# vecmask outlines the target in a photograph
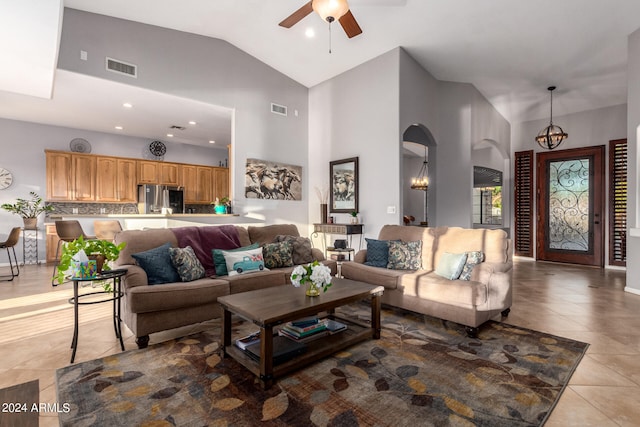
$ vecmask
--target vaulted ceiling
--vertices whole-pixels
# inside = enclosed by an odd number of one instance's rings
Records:
[[[227,41],[308,87],[318,84],[400,45],[438,80],[472,83],[511,122],[547,118],[549,111],[547,86],[555,84],[558,88],[554,94],[554,116],[626,103],[627,89],[627,36],[640,27],[640,2],[636,0],[549,0],[527,1],[499,0],[349,0],[351,10],[363,30],[361,35],[348,40],[339,25],[332,25],[330,54],[328,24],[313,13],[288,30],[276,24],[304,4],[306,0],[138,0],[60,0],[68,7],[222,39]],[[20,57],[22,51],[33,56],[33,50],[20,48],[32,41],[51,57],[51,38],[35,36],[48,29],[56,11],[50,11],[44,24],[41,19],[23,20],[20,37],[3,38],[12,42],[0,50],[15,56],[0,60],[0,68],[5,68],[3,62]],[[7,79],[0,78],[0,90],[8,90]],[[306,37],[306,31],[313,31],[316,36]]]

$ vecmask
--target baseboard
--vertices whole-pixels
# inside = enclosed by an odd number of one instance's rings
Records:
[[[632,288],[628,286],[625,286],[624,291],[630,293],[637,295],[640,295],[640,289]]]

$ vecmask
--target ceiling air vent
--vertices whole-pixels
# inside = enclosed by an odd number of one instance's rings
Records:
[[[186,129],[186,127],[177,125],[172,125],[168,128],[175,130],[180,130],[182,131]]]
[[[275,114],[284,115],[282,116],[287,116],[287,107],[282,105],[274,104],[276,103],[271,103],[271,112]]]
[[[137,78],[137,65],[131,64],[118,60],[112,58],[106,57],[106,69],[109,71],[130,76],[131,77]]]

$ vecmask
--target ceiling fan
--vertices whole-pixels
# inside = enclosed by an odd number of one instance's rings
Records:
[[[290,28],[314,11],[324,20],[330,24],[336,20],[338,20],[346,34],[350,39],[362,33],[361,29],[350,10],[346,0],[311,0],[288,17],[278,24],[286,28]]]

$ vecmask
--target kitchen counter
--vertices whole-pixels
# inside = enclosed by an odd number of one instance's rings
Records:
[[[51,213],[47,217],[52,220],[68,219],[87,218],[97,219],[100,218],[182,218],[186,219],[193,218],[220,218],[239,217],[238,214],[176,214],[114,214],[67,214]]]

